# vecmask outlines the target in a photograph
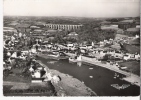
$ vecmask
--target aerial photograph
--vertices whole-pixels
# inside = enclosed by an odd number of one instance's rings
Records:
[[[140,95],[140,11],[140,0],[3,0],[3,60],[2,91],[4,97],[16,96],[26,96],[63,97],[81,97],[81,96],[85,97],[124,96],[129,96],[136,97]]]

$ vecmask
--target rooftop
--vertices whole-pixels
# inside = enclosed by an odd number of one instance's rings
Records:
[[[67,35],[72,36],[76,36],[79,35],[75,32],[71,32]]]

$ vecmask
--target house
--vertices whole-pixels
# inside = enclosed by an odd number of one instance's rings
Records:
[[[102,41],[99,42],[100,46],[101,47],[102,47],[106,44]]]
[[[123,58],[124,55],[120,52],[119,51],[115,51],[114,56],[116,58]]]
[[[133,54],[125,53],[127,54],[123,56],[123,58],[124,60],[135,59],[135,55]]]
[[[110,37],[109,41],[113,41],[112,37],[111,39]]]
[[[77,59],[78,63],[80,61],[82,61],[82,56],[80,54],[78,57],[77,55]]]
[[[30,52],[33,53],[37,53],[36,50],[36,48],[31,48]]]
[[[140,36],[139,35],[135,35],[135,38],[140,38]]]
[[[51,49],[53,46],[52,44],[47,44],[47,48]]]
[[[72,43],[68,43],[67,46],[68,49],[70,49],[74,47],[74,44]]]
[[[73,47],[75,45],[71,43],[70,43],[66,45],[68,46],[66,47]]]
[[[137,26],[135,27],[140,29],[140,25],[135,25]]]
[[[21,32],[17,35],[21,38],[22,37],[22,33]]]
[[[26,60],[26,56],[25,56],[22,54],[23,55],[19,56],[20,59],[25,60]]]
[[[36,70],[33,74],[32,72],[32,78],[31,82],[34,83],[39,83],[43,82],[44,78],[41,78],[41,71],[40,70]]]
[[[107,53],[107,51],[105,51],[101,50],[100,53],[101,56],[105,56]]]
[[[10,52],[9,52],[7,52],[7,56],[9,56],[10,58],[11,54]]]
[[[87,45],[87,49],[92,49],[94,47],[91,45]]]
[[[86,49],[80,49],[81,54],[82,53],[86,53]]]
[[[78,34],[76,32],[72,32],[67,35],[68,38],[72,38],[77,39],[78,38]]]
[[[125,60],[129,60],[130,58],[130,56],[128,55],[124,55],[123,58]]]
[[[104,40],[104,43],[107,43],[108,41],[109,40]]]
[[[14,52],[11,56],[11,58],[17,58],[17,52]]]
[[[140,60],[140,54],[135,54],[135,58],[136,60]]]

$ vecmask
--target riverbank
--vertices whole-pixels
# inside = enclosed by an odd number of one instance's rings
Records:
[[[60,71],[50,69],[51,72],[55,75],[59,75],[61,77],[61,81],[57,84],[53,84],[55,88],[55,91],[56,89],[58,95],[62,95],[60,94],[67,96],[96,96],[97,94],[90,89],[91,88],[86,87],[84,83],[75,78],[74,78],[71,76],[70,75],[59,72]]]
[[[117,85],[122,86],[124,84],[131,84],[125,81],[120,79],[121,78],[125,76],[121,74],[116,74],[120,76],[116,78],[114,78],[116,73],[105,68],[102,68],[98,66],[92,65],[82,64],[82,66],[79,66],[75,63],[69,63],[69,61],[67,60],[59,60],[46,59],[39,57],[38,59],[49,68],[55,70],[56,70],[62,73],[68,74],[81,81],[82,82],[93,91],[97,93],[98,96],[135,96],[139,95],[139,90],[141,89],[135,85],[129,85],[131,86],[127,88],[119,91],[119,90],[113,87],[111,87],[111,84],[119,84]],[[89,69],[92,68],[94,69]]]
[[[84,82],[82,82],[75,78],[67,74],[62,73],[56,70],[50,69],[49,70],[52,74],[53,75],[57,75],[61,77],[61,81],[60,81],[57,83],[53,83],[53,87],[54,86],[57,93],[57,96],[97,96],[97,94],[85,85]],[[44,65],[40,60],[39,62],[40,64],[47,67],[48,66]],[[43,58],[45,58],[44,56]]]
[[[113,71],[117,72],[126,76],[128,78],[124,78],[122,79],[132,84],[135,84],[136,86],[140,86],[140,77],[139,76],[132,73],[120,70],[117,66],[113,66],[112,64],[112,66],[109,64],[104,64],[99,61],[93,61],[93,59],[86,57],[82,56],[82,62],[88,64],[96,65],[110,70]],[[69,53],[65,53],[66,55],[71,56],[75,56],[75,54]]]

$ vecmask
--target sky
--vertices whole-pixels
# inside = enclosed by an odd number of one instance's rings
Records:
[[[68,16],[85,17],[134,17],[139,16],[139,0],[4,0],[3,3],[3,15],[18,16]]]

